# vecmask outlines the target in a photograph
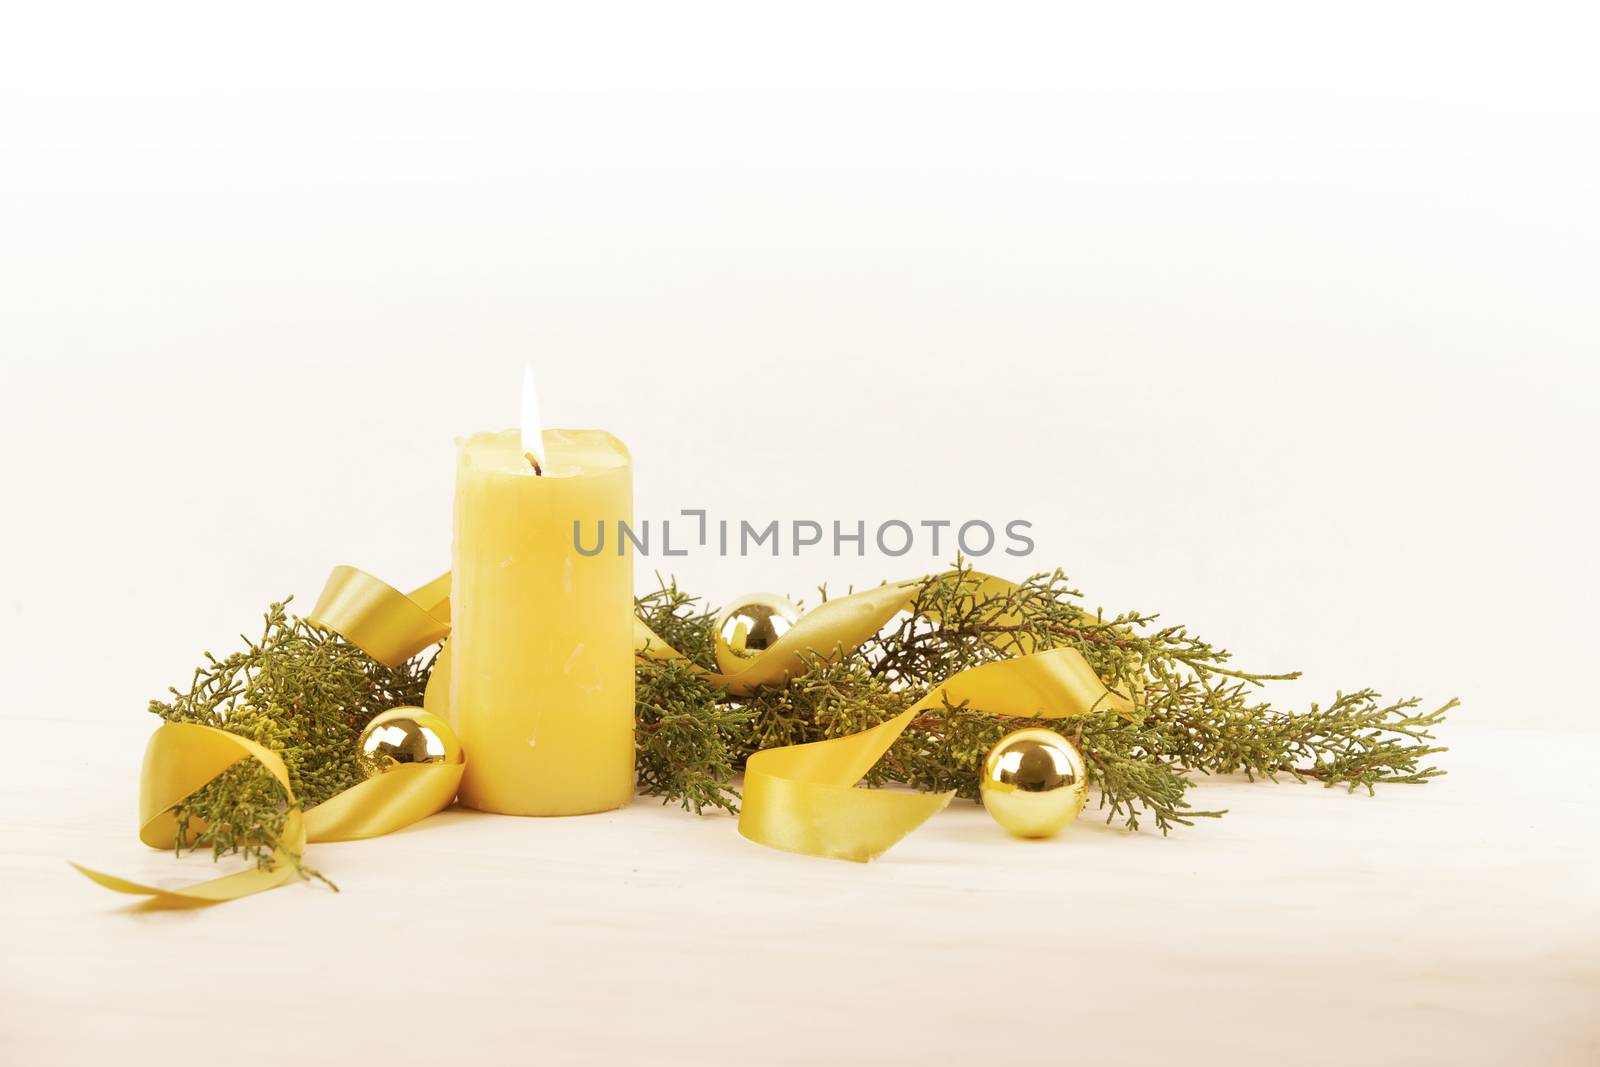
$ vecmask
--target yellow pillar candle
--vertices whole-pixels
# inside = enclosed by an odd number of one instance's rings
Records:
[[[525,430],[478,434],[460,441],[454,516],[450,707],[468,761],[459,796],[463,804],[483,810],[518,815],[572,815],[613,809],[629,803],[635,788],[632,559],[609,541],[599,554],[585,555],[576,550],[574,524],[581,523],[587,539],[602,519],[609,530],[632,520],[632,463],[624,444],[601,430],[529,430]]]

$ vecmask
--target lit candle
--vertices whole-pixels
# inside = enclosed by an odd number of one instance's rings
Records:
[[[632,558],[613,549],[586,556],[575,548],[575,523],[592,530],[601,520],[611,529],[632,519],[631,460],[622,442],[600,430],[542,430],[530,371],[525,376],[521,430],[476,434],[459,442],[454,520],[450,707],[468,762],[459,795],[463,804],[484,810],[519,815],[570,815],[614,809],[629,802],[635,789]]]

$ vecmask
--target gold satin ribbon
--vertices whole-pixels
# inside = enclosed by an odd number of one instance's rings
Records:
[[[466,763],[401,765],[362,782],[301,813],[281,758],[269,749],[226,730],[198,724],[167,723],[151,735],[141,776],[140,839],[153,848],[170,849],[178,842],[174,806],[244,758],[257,760],[282,786],[288,806],[280,846],[264,866],[177,889],[162,889],[74,864],[81,873],[110,890],[148,897],[146,906],[160,908],[204,907],[271,889],[292,879],[307,842],[351,840],[383,835],[435,814],[453,803]],[[363,572],[343,565],[333,571],[308,621],[341,634],[376,660],[396,667],[448,634],[450,575],[446,574],[407,595]],[[448,664],[442,652],[424,696],[430,711],[448,700]]]
[[[1017,615],[1004,608],[1016,586],[993,576],[973,575],[972,598],[997,604],[995,622],[1020,628],[993,643],[1011,659],[980,665],[951,677],[893,719],[850,736],[756,752],[747,762],[738,831],[753,841],[794,852],[857,861],[873,859],[945,806],[953,795],[857,788],[858,782],[920,713],[946,705],[969,705],[994,715],[1024,718],[1067,718],[1107,707],[1132,714],[1134,701],[1105,687],[1076,649],[1058,648],[1039,652]],[[151,737],[141,777],[141,840],[155,848],[173,848],[178,834],[173,807],[235,763],[254,758],[282,785],[288,805],[282,844],[267,865],[170,891],[72,864],[83,874],[110,890],[149,897],[150,907],[206,906],[273,888],[291,879],[307,842],[360,839],[389,833],[438,812],[453,802],[465,764],[401,766],[350,788],[303,813],[297,807],[281,757],[257,743],[220,729],[196,724],[165,724]],[[336,566],[307,621],[340,634],[380,662],[396,667],[449,634],[449,572],[407,595],[355,567]],[[736,697],[804,672],[813,657],[846,654],[872,638],[894,615],[913,604],[919,581],[891,584],[825,602],[798,620],[778,641],[733,675],[699,670]],[[450,647],[442,645],[425,693],[424,707],[449,719]],[[682,659],[681,654],[635,619],[636,654],[643,658]]]
[[[334,568],[307,621],[337,633],[386,666],[398,667],[429,646],[442,641],[449,635],[451,574],[447,572],[407,595],[358,568],[341,565]]]
[[[793,852],[863,862],[875,858],[950,802],[953,792],[935,794],[856,788],[858,782],[920,713],[949,704],[965,704],[998,716],[1049,719],[1079,716],[1105,708],[1131,715],[1136,705],[1126,696],[1108,689],[1077,650],[1064,647],[1035,652],[1036,641],[1021,627],[1021,617],[1005,608],[1017,586],[1003,579],[974,573],[971,597],[996,604],[994,622],[1020,629],[995,640],[996,647],[1013,658],[980,665],[954,675],[896,717],[867,730],[840,738],[759,751],[747,760],[739,821],[740,834],[759,843]],[[828,657],[857,648],[915,600],[918,582],[896,583],[825,602],[803,616],[770,647],[735,674],[703,673],[737,696],[804,672],[815,655]],[[636,646],[640,656],[656,659],[684,658],[636,619]]]

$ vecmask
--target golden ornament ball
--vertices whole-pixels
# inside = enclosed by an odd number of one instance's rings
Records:
[[[731,674],[743,669],[749,661],[773,645],[799,619],[800,611],[794,603],[782,595],[752,592],[725,606],[714,620],[714,645],[716,662],[723,673]]]
[[[365,775],[370,778],[401,765],[412,764],[453,764],[463,761],[462,748],[452,727],[439,716],[422,708],[401,707],[377,715],[364,729],[358,742],[357,759]]]
[[[1085,759],[1076,747],[1060,734],[1044,728],[1026,728],[1004,736],[990,751],[983,762],[980,792],[985,808],[1000,825],[1018,837],[1042,838],[1054,835],[1077,817],[1086,802],[1087,780]]]

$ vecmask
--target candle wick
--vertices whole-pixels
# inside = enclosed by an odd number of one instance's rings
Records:
[[[525,457],[532,467],[536,475],[542,476],[542,468],[535,456],[530,452],[525,452]]]

